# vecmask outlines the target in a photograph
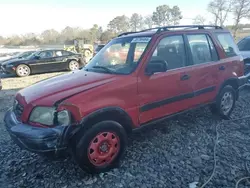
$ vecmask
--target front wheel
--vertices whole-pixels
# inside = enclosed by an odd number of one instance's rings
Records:
[[[230,116],[235,106],[236,98],[236,92],[234,88],[232,86],[228,85],[222,89],[217,97],[216,102],[216,103],[211,106],[211,110],[214,114],[218,115],[222,118],[227,120],[230,119]]]
[[[124,153],[127,142],[127,136],[125,131],[123,127],[119,123],[112,121],[103,121],[96,124],[91,128],[83,135],[78,135],[79,137],[76,142],[75,152],[74,150],[76,160],[80,167],[85,170],[91,173],[98,173],[105,172],[109,170],[118,166],[120,159]]]
[[[31,72],[30,68],[29,67],[29,66],[22,64],[20,65],[18,65],[15,71],[17,76],[22,77],[29,76]]]

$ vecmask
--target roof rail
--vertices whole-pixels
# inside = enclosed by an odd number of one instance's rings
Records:
[[[157,28],[152,28],[139,31],[129,32],[125,32],[118,35],[118,37],[125,35],[136,33],[144,32],[158,29],[161,27],[155,27]]]
[[[136,33],[139,33],[137,32],[125,32],[120,34],[119,33],[118,37],[125,35]]]
[[[201,29],[210,28],[219,29],[223,29],[223,27],[212,25],[179,25],[175,26],[169,26],[159,27],[157,31],[157,33],[161,32],[162,31],[168,31],[170,29],[181,28],[190,29],[194,28]]]
[[[194,28],[201,29],[211,28],[218,29],[224,29],[223,27],[214,25],[177,25],[175,26],[165,26],[152,28],[139,31],[129,32],[125,32],[118,35],[118,37],[124,36],[125,35],[137,33],[149,31],[156,30],[156,34],[157,33],[164,31],[171,31],[168,29],[176,29],[180,28],[189,29],[196,29]]]

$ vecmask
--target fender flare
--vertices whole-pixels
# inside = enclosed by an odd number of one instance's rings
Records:
[[[101,121],[106,120],[112,120],[116,121],[121,124],[127,133],[131,133],[133,128],[134,127],[135,127],[131,118],[125,110],[119,107],[113,106],[114,107],[110,106],[112,107],[107,107],[99,109],[89,114],[83,118],[76,129],[71,133],[70,137],[74,136],[77,132],[82,131],[86,131],[94,124]],[[111,118],[106,119],[104,118],[109,117],[112,116]],[[119,120],[122,120],[120,123]]]

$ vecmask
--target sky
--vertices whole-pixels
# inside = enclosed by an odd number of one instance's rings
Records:
[[[211,18],[210,14],[205,11],[210,0],[123,0],[125,1],[117,0],[0,0],[0,35],[5,36],[9,36],[17,34],[31,33],[32,32],[37,34],[47,29],[55,29],[59,32],[67,26],[75,27],[90,28],[93,24],[97,24],[105,29],[110,20],[111,20],[116,16],[125,14],[126,16],[130,16],[134,13],[138,13],[144,16],[151,14],[157,6],[167,4],[171,6],[178,5],[182,11],[183,19],[180,24],[192,24],[194,17],[199,14],[210,20]],[[227,21],[230,23],[231,19]]]

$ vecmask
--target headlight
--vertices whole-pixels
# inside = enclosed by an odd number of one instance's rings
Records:
[[[54,107],[36,107],[32,112],[30,116],[29,121],[42,124],[46,125],[51,126],[54,124],[54,116],[55,112],[56,112]]]
[[[71,116],[69,111],[65,110],[58,112],[57,115],[57,121],[58,125],[67,126],[71,124]]]

